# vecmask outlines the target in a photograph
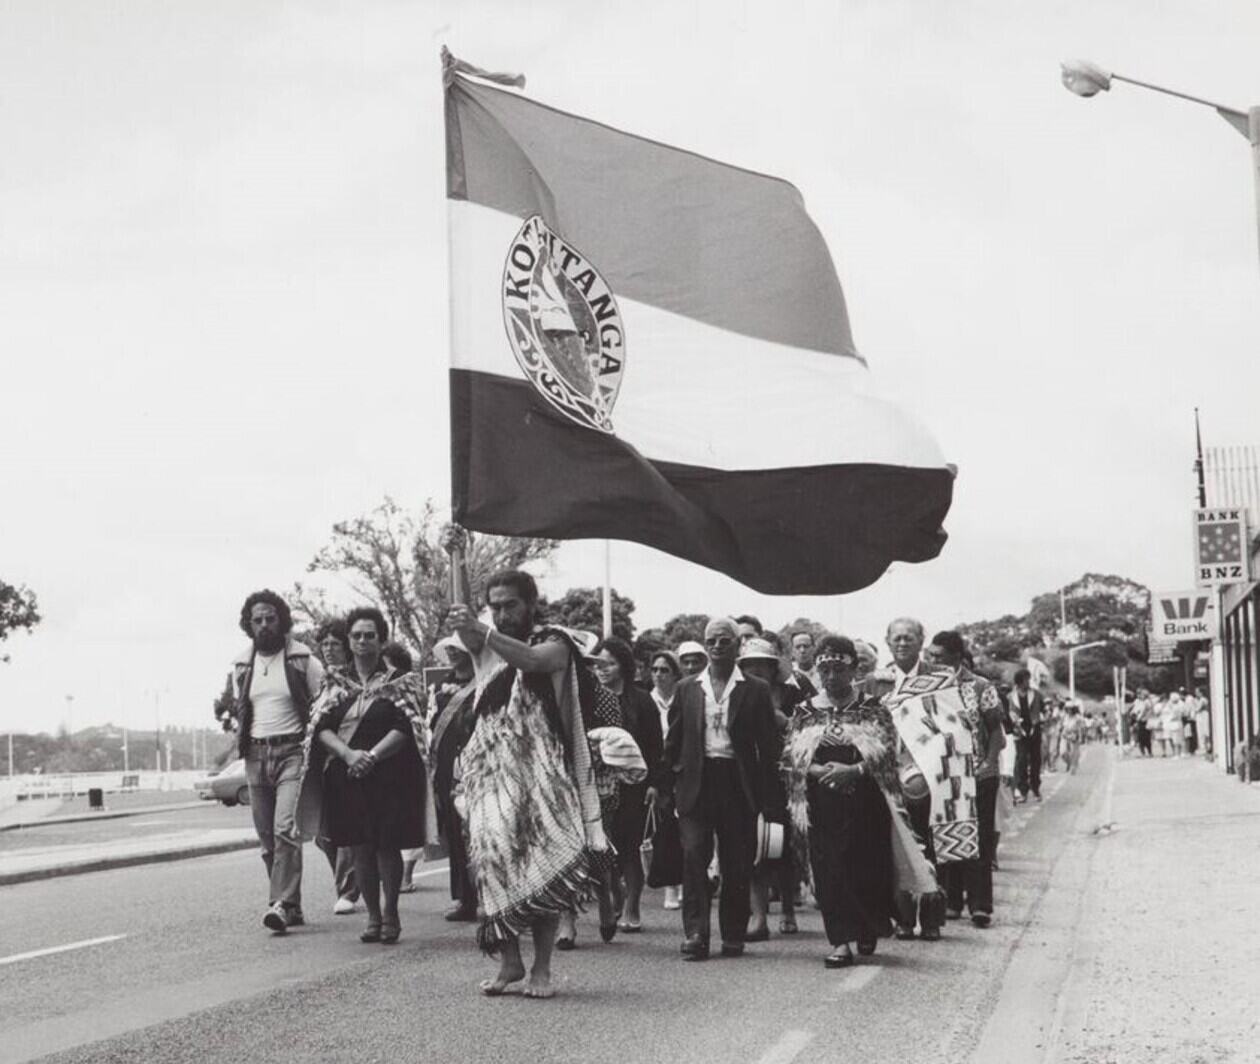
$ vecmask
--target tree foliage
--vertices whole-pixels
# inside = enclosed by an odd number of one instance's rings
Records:
[[[543,615],[547,620],[566,627],[580,629],[602,634],[603,627],[603,588],[571,588],[559,599],[543,603]],[[615,588],[611,590],[612,610],[612,634],[632,643],[634,639],[635,628],[632,616],[636,606],[631,599],[618,593]]]
[[[1058,589],[1034,597],[1028,613],[961,625],[957,628],[965,636],[980,662],[992,673],[1024,661],[1032,652],[1049,660],[1055,680],[1066,685],[1068,677],[1067,656],[1058,639],[1063,616],[1073,631],[1072,643],[1104,641],[1107,645],[1079,653],[1076,657],[1076,684],[1078,692],[1100,696],[1112,692],[1112,666],[1128,667],[1130,690],[1139,685],[1163,691],[1176,683],[1176,666],[1147,666],[1144,632],[1148,620],[1150,596],[1147,588],[1131,580],[1113,575],[1087,574],[1063,589],[1062,607]]]
[[[782,627],[778,633],[785,654],[791,654],[791,638],[794,633],[800,631],[808,631],[812,636],[815,644],[825,635],[829,634],[831,630],[826,626],[810,618],[798,617],[797,619]]]
[[[11,633],[20,630],[31,631],[41,620],[36,595],[25,587],[20,585],[12,585],[0,579],[0,642],[6,640]],[[8,655],[0,654],[0,661],[8,661]]]
[[[343,580],[358,598],[381,609],[391,623],[392,637],[422,657],[439,637],[450,607],[451,560],[440,544],[445,522],[433,500],[426,500],[417,513],[406,510],[388,496],[369,514],[334,524],[331,540],[307,566],[308,573],[333,575]],[[554,540],[485,535],[469,532],[465,559],[475,603],[483,600],[486,579],[497,570],[516,569],[549,558],[558,544]],[[335,613],[325,590],[297,583],[292,592],[294,612],[316,626]]]
[[[682,642],[690,640],[702,642],[705,629],[710,619],[708,614],[690,613],[676,615],[664,623],[659,630],[663,637],[664,644],[673,650]]]

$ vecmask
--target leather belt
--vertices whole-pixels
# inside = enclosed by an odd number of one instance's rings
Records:
[[[300,741],[304,739],[304,732],[295,732],[278,735],[257,738],[251,737],[251,743],[258,745],[281,745]]]

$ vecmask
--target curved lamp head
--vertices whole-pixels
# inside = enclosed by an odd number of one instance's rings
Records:
[[[1091,97],[1102,91],[1108,91],[1111,87],[1111,73],[1090,62],[1082,60],[1070,60],[1061,63],[1061,79],[1064,86],[1074,94],[1084,97]]]

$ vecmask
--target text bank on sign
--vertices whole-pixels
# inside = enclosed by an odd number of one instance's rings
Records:
[[[1248,545],[1246,510],[1239,508],[1219,509],[1200,509],[1195,511],[1195,582],[1198,587],[1212,587],[1249,580]]]
[[[1158,641],[1185,641],[1214,639],[1218,637],[1218,623],[1214,591],[1193,590],[1154,593],[1151,600],[1151,631]]]

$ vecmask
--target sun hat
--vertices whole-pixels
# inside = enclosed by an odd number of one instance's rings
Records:
[[[700,643],[689,640],[681,643],[676,651],[679,658],[691,655],[699,655],[704,656],[707,661],[708,655],[704,648]]]
[[[766,820],[763,815],[759,814],[757,822],[756,853],[755,864],[777,860],[783,857],[785,840],[785,825]]]
[[[786,682],[791,673],[786,663],[775,651],[768,640],[753,636],[745,640],[737,660],[740,665],[747,661],[761,660],[773,662],[777,668],[776,676],[779,682]]]

